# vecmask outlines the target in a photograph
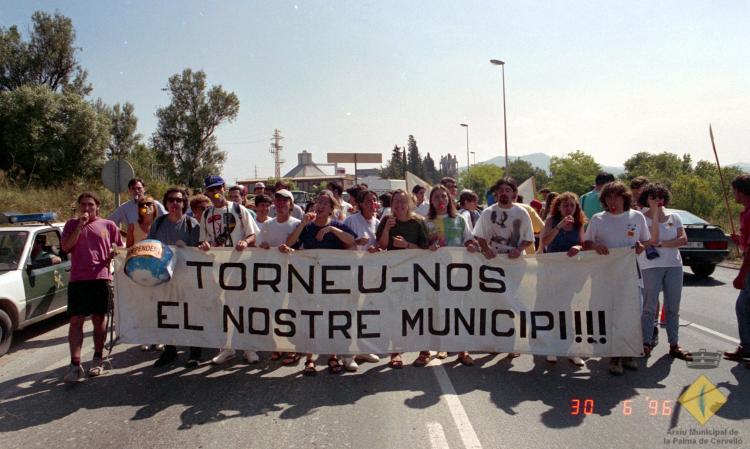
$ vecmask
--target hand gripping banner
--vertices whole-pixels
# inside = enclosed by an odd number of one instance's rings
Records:
[[[450,351],[513,352],[566,356],[638,356],[642,350],[640,298],[635,254],[629,249],[618,249],[605,256],[586,251],[570,259],[564,253],[522,257],[513,261],[502,254],[490,260],[461,248],[442,248],[436,251],[405,250],[373,254],[353,251],[312,250],[283,254],[277,250],[249,249],[242,252],[220,248],[205,252],[192,248],[174,248],[176,263],[171,281],[151,287],[137,285],[123,271],[124,255],[119,255],[115,279],[118,332],[124,343],[160,343],[201,347],[344,354],[406,352],[428,349]]]

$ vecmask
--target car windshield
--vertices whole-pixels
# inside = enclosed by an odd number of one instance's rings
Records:
[[[0,271],[5,271],[14,270],[19,266],[20,260],[28,234],[28,231],[0,231]]]
[[[689,212],[683,210],[679,210],[671,209],[670,211],[679,215],[682,221],[683,225],[702,225],[709,224],[708,222],[693,214]]]
[[[292,194],[293,195],[295,204],[304,203],[306,203],[306,192],[300,191],[293,191]]]

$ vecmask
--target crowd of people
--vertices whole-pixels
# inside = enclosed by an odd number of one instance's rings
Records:
[[[658,342],[659,295],[663,292],[669,355],[687,361],[693,356],[679,345],[679,313],[682,290],[682,263],[679,250],[688,241],[680,217],[666,209],[672,196],[667,186],[638,177],[626,185],[605,172],[597,176],[592,190],[581,197],[571,192],[556,193],[545,189],[528,205],[519,200],[517,183],[511,178],[501,178],[491,187],[487,207],[480,212],[476,193],[469,191],[458,192],[455,179],[447,177],[429,191],[418,184],[410,192],[400,189],[380,195],[361,183],[347,190],[351,203],[344,201],[342,184],[332,181],[304,210],[295,203],[289,185],[281,181],[274,186],[256,183],[251,202],[243,185],[228,188],[221,176],[207,176],[202,193],[190,196],[184,188],[168,188],[161,203],[146,193],[143,179],[132,179],[128,185],[131,198],[105,219],[99,216],[100,200],[93,192],[84,192],[77,198],[78,216],[65,223],[62,248],[71,255],[72,267],[68,289],[69,333],[71,364],[63,380],[74,383],[86,377],[80,361],[85,316],[91,315],[94,326],[94,356],[87,374],[94,377],[104,373],[105,316],[113,303],[111,262],[116,247],[130,246],[148,237],[170,245],[194,247],[206,251],[216,247],[229,247],[240,252],[250,247],[287,253],[312,249],[356,250],[372,252],[417,249],[435,251],[442,247],[461,247],[490,259],[501,255],[513,259],[527,254],[563,252],[572,258],[582,251],[593,251],[605,257],[614,248],[631,248],[638,256],[640,296],[642,311],[643,356],[647,358]],[[750,264],[747,252],[750,245],[750,175],[740,175],[731,183],[736,202],[744,205],[739,234],[731,237],[745,255],[734,285],[740,291],[736,307],[741,346],[725,355],[728,360],[750,360]],[[331,354],[326,367],[331,374],[358,370],[358,362],[378,362],[378,354]],[[637,359],[614,357],[609,360],[609,371],[616,376],[639,367]],[[178,357],[177,347],[165,346],[154,364],[158,367],[174,364]],[[220,348],[210,362],[219,366],[237,356],[233,348]],[[271,359],[289,365],[299,363],[302,353],[271,353]],[[190,347],[186,365],[193,368],[201,363],[202,348]],[[317,374],[314,354],[305,354],[303,374]],[[428,365],[433,353],[426,347],[412,363],[418,367]],[[389,354],[389,366],[396,369],[404,367],[401,353]],[[469,367],[475,362],[467,351],[457,353],[457,361]],[[244,359],[251,364],[259,361],[258,353],[244,350]],[[580,367],[586,364],[579,356],[569,360]],[[437,358],[448,358],[447,352],[437,351]],[[547,361],[554,364],[558,359],[549,355]],[[126,243],[121,237],[121,226],[125,229]]]

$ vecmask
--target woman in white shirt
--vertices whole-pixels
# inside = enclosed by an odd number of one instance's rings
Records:
[[[666,310],[666,327],[670,348],[669,352],[670,356],[684,360],[692,359],[690,353],[681,348],[678,343],[679,313],[683,279],[683,265],[679,248],[687,243],[687,236],[679,215],[664,211],[671,198],[670,190],[658,183],[650,185],[643,190],[639,199],[640,207],[649,207],[643,211],[652,238],[647,242],[645,251],[639,255],[638,262],[642,272],[644,300],[642,316],[642,325],[645,356],[649,355],[654,345],[654,324],[659,302],[659,292],[664,291],[664,306]]]

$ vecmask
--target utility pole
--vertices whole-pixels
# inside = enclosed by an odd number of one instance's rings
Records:
[[[255,179],[258,179],[258,176],[257,165],[255,165],[254,168]]]
[[[281,176],[281,166],[285,161],[281,159],[280,155],[283,148],[280,144],[280,142],[283,138],[280,133],[280,130],[276,129],[275,128],[273,136],[271,140],[272,142],[270,152],[274,154],[275,172],[275,178],[280,180]]]

